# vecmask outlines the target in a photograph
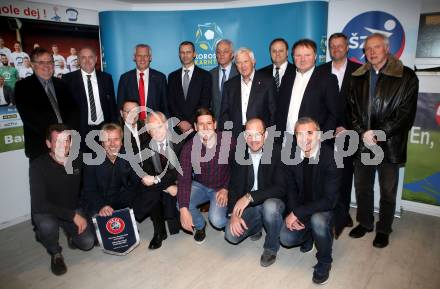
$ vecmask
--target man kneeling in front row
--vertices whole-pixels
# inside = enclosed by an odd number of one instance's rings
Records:
[[[301,117],[295,124],[295,134],[301,153],[302,162],[295,166],[286,166],[285,170],[287,202],[287,216],[280,234],[280,243],[288,247],[300,245],[303,253],[313,250],[313,242],[318,250],[316,255],[318,262],[314,267],[312,282],[322,285],[328,281],[332,260],[332,249],[333,237],[332,233],[333,215],[333,210],[336,204],[342,176],[341,170],[337,168],[334,158],[334,150],[325,144],[320,144],[320,129],[318,123],[309,117]]]
[[[94,235],[93,230],[87,223],[87,221],[79,211],[79,202],[81,175],[81,157],[72,162],[72,171],[69,172],[67,165],[71,142],[71,135],[67,132],[68,128],[62,124],[56,124],[49,127],[46,138],[46,144],[50,152],[39,157],[30,163],[30,178],[31,210],[37,238],[42,244],[51,256],[51,270],[56,275],[61,275],[68,271],[61,253],[62,249],[59,244],[59,227],[63,228],[67,235],[69,247],[76,247],[82,250],[90,250],[94,245]]]
[[[268,148],[266,152],[262,150],[267,136],[267,132],[263,120],[256,118],[246,121],[246,129],[244,135],[246,141],[247,147],[245,151],[245,159],[250,160],[250,164],[246,165],[242,165],[235,161],[232,166],[230,186],[229,187],[229,205],[230,219],[226,227],[225,234],[226,240],[234,244],[237,244],[249,236],[254,241],[259,239],[262,235],[262,230],[264,225],[266,232],[265,242],[263,246],[264,250],[260,260],[260,265],[264,267],[269,266],[275,262],[277,253],[279,249],[279,236],[281,228],[283,224],[284,198],[283,183],[283,175],[281,163],[281,148],[277,146]],[[265,160],[265,156],[271,156],[269,160]]]

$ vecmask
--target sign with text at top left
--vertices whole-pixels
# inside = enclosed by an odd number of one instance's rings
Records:
[[[93,221],[100,246],[105,253],[117,255],[126,255],[139,245],[139,235],[136,223],[132,209],[125,208],[127,209],[118,210],[114,211],[112,215],[104,217],[97,215],[93,217]]]

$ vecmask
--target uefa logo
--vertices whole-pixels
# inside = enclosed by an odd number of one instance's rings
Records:
[[[106,224],[106,228],[108,232],[114,235],[119,234],[124,231],[125,227],[125,223],[124,222],[121,218],[115,217],[110,219],[109,219]]]
[[[210,23],[198,24],[195,34],[196,55],[195,64],[200,66],[205,69],[209,69],[217,65],[215,51],[217,43],[223,38],[223,33],[220,27],[216,23],[212,22]]]
[[[358,15],[349,21],[347,25],[344,27],[343,32],[349,38],[349,51],[348,56],[350,60],[359,63],[365,63],[364,46],[365,39],[372,33],[381,33],[389,38],[390,49],[390,53],[399,58],[403,52],[405,45],[405,34],[402,26],[398,19],[391,14],[381,11],[370,11]]]

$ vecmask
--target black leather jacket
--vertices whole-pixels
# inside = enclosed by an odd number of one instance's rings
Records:
[[[386,135],[386,141],[378,143],[384,152],[384,161],[391,163],[405,164],[406,160],[406,154],[408,133],[413,124],[417,108],[418,88],[418,79],[414,71],[403,65],[401,61],[390,55],[385,66],[381,70],[378,77],[375,91],[371,101],[369,96],[370,70],[373,69],[370,63],[366,63],[356,70],[352,75],[351,89],[348,98],[349,113],[354,130],[358,132],[360,137],[360,141],[358,153],[358,158],[361,152],[370,151],[365,148],[362,139],[363,133],[369,130],[383,130]]]

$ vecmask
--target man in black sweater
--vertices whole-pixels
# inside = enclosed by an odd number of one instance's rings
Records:
[[[46,138],[46,144],[50,152],[42,155],[33,161],[30,166],[30,177],[31,211],[33,221],[34,221],[37,238],[42,244],[51,256],[51,270],[56,275],[63,275],[67,270],[61,251],[62,249],[59,245],[59,227],[61,226],[67,234],[68,238],[69,247],[74,246],[82,250],[90,250],[94,245],[94,236],[93,229],[88,225],[86,220],[78,210],[81,176],[80,171],[81,163],[81,159],[75,159],[71,164],[68,159],[70,149],[71,137],[67,130],[68,128],[62,124],[50,125]]]

